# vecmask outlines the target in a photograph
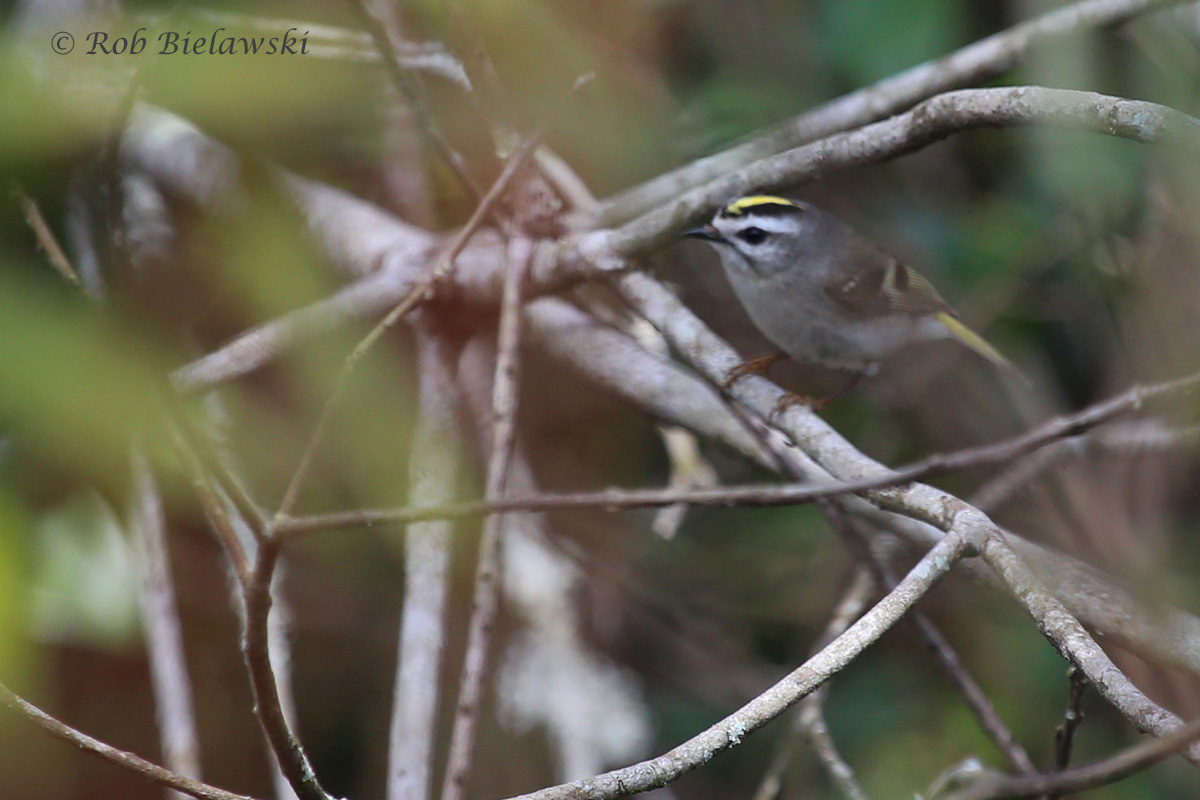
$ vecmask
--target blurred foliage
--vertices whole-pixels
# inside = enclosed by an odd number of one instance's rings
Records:
[[[130,445],[141,440],[160,474],[209,781],[268,797],[270,780],[241,665],[225,565],[171,444],[160,399],[169,371],[246,329],[329,296],[342,285],[273,176],[276,165],[334,184],[393,210],[417,208],[441,230],[463,222],[474,203],[404,114],[393,114],[394,91],[376,65],[320,58],[86,57],[86,29],[128,34],[148,21],[104,16],[70,24],[77,51],[56,57],[46,44],[58,23],[29,24],[23,3],[0,3],[0,256],[0,677],[86,732],[153,758],[158,751],[125,540],[117,530],[128,506]],[[887,164],[848,170],[798,190],[929,274],[957,308],[1035,378],[1034,391],[1017,390],[951,348],[911,354],[829,407],[824,415],[866,452],[891,464],[998,438],[1127,386],[1200,368],[1200,165],[1174,152],[1096,136],[1036,129],[970,132]],[[524,132],[586,71],[598,76],[555,120],[547,141],[602,196],[719,149],[813,106],[1051,8],[1050,2],[973,0],[427,0],[397,5],[407,36],[493,63],[499,81],[474,98],[437,76],[420,80],[427,105],[483,186],[499,171],[489,131],[500,122]],[[714,722],[802,662],[852,572],[852,561],[813,508],[693,510],[672,542],[650,536],[647,513],[550,515],[557,545],[586,574],[577,599],[593,645],[639,676],[656,726],[656,753]],[[381,797],[404,550],[396,529],[311,536],[289,548],[285,589],[292,606],[301,732],[328,787],[340,796]],[[1182,449],[1134,458],[1089,455],[1066,463],[997,515],[1020,534],[1082,557],[1148,593],[1197,612],[1197,453]],[[827,708],[831,730],[873,797],[910,796],[968,753],[1002,764],[909,628],[900,625],[832,684]],[[668,465],[648,421],[528,347],[522,391],[522,444],[546,490],[663,484]],[[276,364],[180,411],[213,425],[266,508],[278,503],[346,355],[368,328],[360,321],[291,348]],[[397,330],[365,358],[340,406],[302,498],[302,511],[403,504],[417,378],[411,335]],[[954,577],[923,602],[1039,765],[1047,766],[1068,690],[1064,664],[1012,601]],[[1200,111],[1200,16],[1192,6],[1043,46],[997,83],[1029,83],[1103,91]],[[245,184],[216,210],[126,180],[122,196],[142,214],[115,215],[112,139],[133,81],[140,99],[180,114],[243,158]],[[9,714],[0,715],[0,784],[6,800],[161,796],[159,790],[40,736]],[[472,796],[497,798],[555,780],[546,737],[502,731],[488,707]],[[707,254],[682,246],[655,263],[697,312],[748,356],[765,351]],[[212,31],[211,11],[355,27],[349,4],[323,2],[163,2],[130,3],[157,29]],[[789,724],[781,720],[677,784],[679,798],[750,796]],[[17,185],[38,203],[75,266],[104,291],[87,298],[49,268],[17,202]],[[463,521],[456,542],[446,680],[454,680],[469,600],[475,526]],[[1171,762],[1091,797],[1194,797],[1193,768]],[[1186,716],[1200,711],[1195,683],[1113,652],[1152,697]],[[1080,764],[1135,740],[1129,728],[1092,695],[1078,743]],[[804,747],[785,776],[785,797],[838,796]],[[705,452],[727,483],[769,478],[719,447]],[[495,324],[475,309],[437,308],[451,337]],[[801,391],[841,379],[784,365],[775,377]],[[124,222],[128,240],[153,256],[131,271],[118,238]],[[987,475],[946,476],[946,488],[968,495]],[[462,496],[478,495],[479,463],[467,458]],[[1194,398],[1170,407],[1169,420],[1195,420]],[[502,639],[519,622],[501,619]]]

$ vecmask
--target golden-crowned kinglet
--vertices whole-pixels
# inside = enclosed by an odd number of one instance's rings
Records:
[[[710,224],[684,234],[713,243],[730,283],[755,325],[787,356],[795,360],[868,374],[875,372],[879,362],[909,344],[954,338],[995,365],[1016,371],[1005,357],[960,321],[953,310],[926,279],[829,214],[805,203],[774,196],[745,196],[719,209]],[[729,384],[747,372],[760,371],[782,355],[748,362],[730,374]]]

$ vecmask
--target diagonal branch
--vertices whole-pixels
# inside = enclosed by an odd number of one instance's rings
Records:
[[[594,777],[541,790],[520,796],[519,800],[609,800],[660,787],[708,761],[716,754],[739,744],[745,736],[777,717],[793,704],[811,693],[848,664],[889,629],[961,559],[971,551],[973,534],[964,530],[949,534],[923,557],[897,586],[849,628],[801,666],[734,713],[661,756]]]
[[[929,61],[811,109],[756,138],[654,178],[602,202],[593,213],[596,226],[610,226],[630,220],[728,172],[795,147],[894,115],[933,95],[983,82],[1014,67],[1033,48],[1084,29],[1116,25],[1159,8],[1177,4],[1179,0],[1085,0],[1054,10],[973,43],[943,58]]]
[[[919,479],[979,466],[1001,463],[1075,435],[1144,406],[1149,401],[1169,394],[1190,392],[1200,385],[1200,372],[1147,386],[1139,385],[1077,413],[1053,418],[1017,436],[994,443],[943,454],[936,454],[909,465],[851,481],[830,481],[692,489],[609,489],[596,492],[569,493],[463,502],[423,508],[369,509],[281,519],[277,527],[279,533],[294,534],[343,527],[466,517],[502,511],[611,510],[667,506],[675,504],[767,507],[804,503],[839,495],[863,493],[906,484]]]
[[[589,231],[567,236],[558,244],[554,258],[538,259],[532,267],[528,292],[531,296],[560,289],[586,278],[606,277],[630,267],[621,259],[674,243],[677,233],[706,216],[721,203],[746,191],[794,187],[841,168],[891,159],[970,128],[1041,125],[1094,132],[1144,142],[1161,142],[1200,152],[1200,121],[1161,105],[1084,92],[1037,87],[961,90],[936,97],[907,113],[846,134],[839,134],[758,162],[679,196],[672,202],[617,229]],[[388,280],[373,285],[372,290],[402,298],[420,281],[411,262],[429,250],[433,237],[348,194],[293,176],[283,181],[306,213],[311,228],[343,272],[362,281],[382,263],[389,272]],[[237,171],[235,157],[166,113],[141,110],[133,137],[138,163],[176,194],[182,192],[207,205],[228,192],[214,189],[213,173],[227,180]],[[190,389],[208,388],[248,373],[273,359],[285,344],[309,332],[300,311],[288,315],[292,324],[276,329],[271,322],[176,372],[176,381]],[[467,304],[496,306],[499,294],[499,246],[494,238],[480,237],[461,253],[472,268],[455,270],[454,295]],[[364,316],[377,312],[366,290],[342,310]],[[161,151],[163,135],[153,136],[157,126],[170,128],[172,148],[188,155],[171,159]],[[201,160],[212,167],[202,174],[179,166]],[[337,318],[314,315],[321,323]]]
[[[948,796],[945,800],[988,800],[1033,798],[1052,793],[1056,796],[1075,793],[1115,783],[1169,757],[1173,752],[1200,737],[1200,720],[1195,720],[1160,739],[1144,742],[1129,748],[1107,759],[1085,766],[1047,775],[1013,777],[989,775],[961,791]]]
[[[0,683],[0,701],[15,711],[27,717],[52,735],[82,750],[142,776],[147,779],[201,800],[254,800],[247,796],[226,791],[173,772],[126,751],[122,751],[72,728],[16,695],[6,686]]]
[[[609,242],[615,252],[627,255],[669,245],[683,229],[703,220],[712,210],[733,197],[757,191],[779,190],[807,183],[834,170],[892,159],[915,151],[960,132],[973,129],[1041,126],[1109,135],[1145,143],[1163,143],[1193,153],[1200,152],[1200,120],[1163,105],[1088,92],[1031,86],[1012,87],[960,90],[937,95],[902,114],[848,132],[830,136],[728,172],[613,230]]]
[[[480,542],[472,611],[468,627],[467,642],[441,797],[445,800],[460,800],[464,796],[473,750],[492,629],[499,603],[499,575],[504,514],[491,514],[485,521]],[[521,324],[521,302],[524,279],[532,257],[533,240],[516,235],[509,243],[506,279],[497,340],[497,355],[492,394],[493,423],[484,497],[490,500],[502,499],[507,489],[509,466],[513,455],[519,380],[519,355]]]
[[[958,498],[925,484],[912,483],[866,493],[869,505],[922,521],[949,533],[964,526],[986,537],[985,561],[1034,616],[1040,628],[1066,658],[1081,667],[1103,696],[1137,727],[1161,736],[1179,726],[1179,718],[1152,702],[1119,671],[1059,600],[1045,592],[1024,562],[1008,544],[1003,534],[983,513]],[[673,296],[645,275],[629,274],[618,284],[623,295],[669,338],[674,346],[712,380],[719,380],[739,361],[736,353],[698,321]],[[793,439],[805,459],[802,467],[811,479],[841,478],[854,480],[879,474],[887,469],[860,452],[808,409],[793,406],[779,416],[781,429]],[[783,392],[764,378],[758,376],[741,380],[731,390],[735,399],[764,419],[773,415]]]
[[[1177,731],[1184,725],[1179,717],[1154,703],[1132,683],[1059,600],[1049,593],[999,531],[995,530],[988,537],[981,554],[984,560],[1002,580],[1035,621],[1041,631],[1064,657],[1081,669],[1095,689],[1140,731],[1162,738]],[[1200,766],[1200,744],[1193,743],[1180,752],[1193,764]]]
[[[824,700],[829,684],[824,684],[800,701],[792,726],[774,755],[755,792],[752,800],[775,800],[782,787],[782,777],[792,757],[799,735],[806,736],[819,760],[825,767],[831,779],[848,800],[866,800],[866,796],[850,767],[838,751],[824,720]],[[835,608],[826,627],[813,649],[816,653],[849,627],[865,610],[876,588],[869,571],[864,566],[859,566],[849,587]]]

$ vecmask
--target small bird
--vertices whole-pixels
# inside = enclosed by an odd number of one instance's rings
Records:
[[[729,373],[726,389],[743,375],[763,371],[780,358],[856,372],[855,380],[837,395],[877,369],[880,362],[907,345],[953,338],[993,364],[1020,374],[1004,356],[959,320],[955,311],[925,278],[828,213],[809,204],[777,196],[755,195],[737,198],[720,209],[708,225],[688,231],[684,235],[709,241],[718,253],[729,282],[755,325],[783,353],[747,361]]]

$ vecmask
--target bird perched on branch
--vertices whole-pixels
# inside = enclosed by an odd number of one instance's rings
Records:
[[[831,215],[807,203],[776,196],[756,195],[737,198],[720,209],[708,225],[688,231],[684,235],[709,241],[717,251],[729,281],[754,324],[782,353],[743,362],[728,375],[726,389],[745,374],[761,372],[782,358],[856,372],[855,379],[839,395],[863,377],[875,373],[880,362],[907,345],[953,338],[991,363],[1020,375],[1014,366],[990,344],[956,318],[957,314],[928,280]],[[825,405],[834,395],[813,405]]]

